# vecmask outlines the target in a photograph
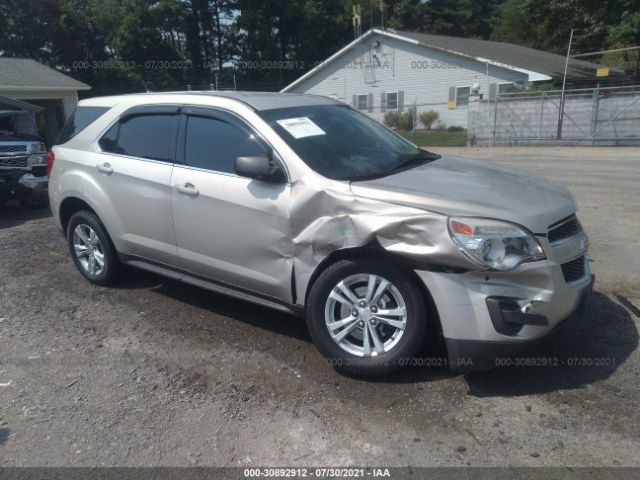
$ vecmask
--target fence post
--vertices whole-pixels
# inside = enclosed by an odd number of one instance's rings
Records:
[[[599,84],[593,91],[592,105],[591,114],[591,128],[590,133],[592,140],[592,145],[596,145],[596,139],[598,115],[599,105]]]
[[[545,94],[546,93],[542,92],[541,97],[540,111],[539,132],[539,138],[542,138],[542,134],[544,118],[544,112]]]
[[[495,98],[494,105],[494,110],[493,127],[491,132],[491,127],[489,132],[490,140],[490,147],[494,146],[496,139],[497,121],[498,109],[499,91],[497,87],[496,88]],[[490,108],[490,100],[488,98],[487,107]]]

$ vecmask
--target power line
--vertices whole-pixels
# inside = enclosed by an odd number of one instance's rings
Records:
[[[570,56],[573,58],[592,56],[609,53],[636,50],[640,50],[640,46],[635,46],[633,47],[628,47],[616,49],[606,50],[594,52],[585,53],[573,55]]]

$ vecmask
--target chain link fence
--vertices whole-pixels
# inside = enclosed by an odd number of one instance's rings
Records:
[[[468,129],[468,145],[533,145],[537,144],[566,145],[640,145],[640,86],[630,86],[566,90],[562,109],[562,91],[501,93],[489,99],[471,98],[469,106]],[[559,128],[560,110],[563,110],[562,122]]]

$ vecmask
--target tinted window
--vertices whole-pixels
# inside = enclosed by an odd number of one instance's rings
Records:
[[[240,156],[257,156],[266,154],[266,148],[248,131],[235,126],[221,120],[210,118],[192,116],[188,118],[186,133],[185,159],[187,165],[227,173],[234,173],[235,159]]]
[[[62,129],[56,142],[56,144],[64,144],[97,119],[109,109],[109,107],[77,107]]]
[[[175,128],[177,119],[177,115],[169,115],[155,114],[153,115],[139,115],[126,118],[122,121],[117,123],[100,139],[99,144],[103,151],[113,153],[161,161],[172,161],[171,147],[175,134]]]

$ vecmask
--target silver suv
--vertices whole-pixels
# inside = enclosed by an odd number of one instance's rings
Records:
[[[65,143],[55,146],[49,193],[53,212],[67,239],[71,254],[80,273],[91,282],[103,286],[113,281],[125,263],[203,288],[305,317],[313,341],[334,366],[352,373],[371,375],[386,373],[407,364],[447,365],[455,370],[484,369],[501,364],[501,357],[515,353],[551,332],[584,305],[593,283],[586,254],[588,242],[576,216],[576,205],[567,189],[541,177],[484,162],[437,155],[419,148],[369,118],[337,101],[310,95],[230,92],[189,92],[96,98],[80,102]],[[441,337],[447,355],[433,358],[416,357],[429,333]]]

